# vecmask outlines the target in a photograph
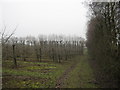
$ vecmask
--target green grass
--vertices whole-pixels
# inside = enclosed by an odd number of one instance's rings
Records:
[[[78,63],[75,69],[71,72],[70,72],[69,76],[67,80],[65,80],[65,84],[64,87],[71,88],[97,88],[97,84],[96,86],[93,82],[94,82],[94,79],[93,72],[89,64],[86,56],[82,56],[79,61],[79,56],[78,59]]]
[[[46,63],[42,62],[32,62],[22,61],[18,61],[18,67],[16,68],[12,68],[13,66],[13,62],[9,60],[3,62],[3,88],[15,88],[13,87],[18,88],[54,88],[56,84],[56,81],[63,73],[72,63],[66,63],[68,62],[63,63],[59,63],[47,62],[49,63],[45,62]]]
[[[88,62],[87,57],[88,56],[77,56],[79,57],[74,57],[73,60],[70,61],[70,60],[67,61],[62,63],[48,62],[38,62],[22,61],[18,61],[18,66],[17,68],[13,68],[13,62],[9,60],[3,62],[3,88],[54,88],[56,84],[57,79],[61,76],[62,76],[65,71],[66,70],[74,63],[76,62],[77,63],[75,68],[69,72],[68,71],[68,76],[64,83],[64,86],[62,87],[69,88],[97,88],[97,85],[93,84],[94,80],[93,72]]]
[[[31,76],[35,77],[48,78],[49,77],[49,73],[48,75],[46,74],[41,73],[37,72],[24,71],[18,70],[9,69],[5,68],[7,69],[3,69],[3,73],[6,73],[10,75],[14,75],[19,76],[19,75],[22,76],[30,76],[33,77]]]
[[[31,66],[29,67],[25,67],[25,69],[30,70],[35,70],[48,69],[48,70],[51,69],[55,69],[57,67],[55,66],[47,66],[43,67],[39,66]]]

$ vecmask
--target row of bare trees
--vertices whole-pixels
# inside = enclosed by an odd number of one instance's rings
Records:
[[[87,38],[87,45],[89,53],[89,54],[95,62],[96,61],[100,68],[101,72],[104,72],[104,74],[101,73],[99,76],[101,75],[101,79],[100,77],[97,79],[101,80],[102,83],[104,87],[116,87],[115,86],[119,87],[120,81],[120,2],[91,2],[93,3],[89,4],[91,11],[92,11],[91,18],[88,25]],[[106,85],[105,82],[109,82],[109,85],[109,86]],[[112,84],[110,84],[111,81]],[[118,84],[115,84],[116,83]]]
[[[71,36],[57,35],[50,35],[48,36],[44,35],[40,35],[36,38],[32,36],[22,37],[11,37],[5,44],[4,42],[3,48],[3,52],[2,57],[3,55],[3,60],[6,60],[13,59],[14,61],[15,66],[17,66],[17,60],[32,61],[37,61],[41,62],[42,61],[51,60],[55,62],[59,62],[59,63],[65,60],[67,60],[77,55],[82,55],[83,53],[84,43],[84,39],[76,36],[72,37]]]

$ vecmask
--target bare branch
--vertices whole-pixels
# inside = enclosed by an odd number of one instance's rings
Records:
[[[7,37],[4,43],[6,43],[11,37],[17,29],[18,25],[17,25],[13,32]]]

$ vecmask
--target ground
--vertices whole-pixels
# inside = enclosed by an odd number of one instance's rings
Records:
[[[87,56],[77,56],[67,61],[59,63],[51,62],[38,62],[22,61],[18,61],[18,67],[16,68],[13,67],[13,63],[11,60],[7,60],[3,61],[3,88],[95,88],[99,87],[96,82],[94,77],[93,72],[88,62]]]

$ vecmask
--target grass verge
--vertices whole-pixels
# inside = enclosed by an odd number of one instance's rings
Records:
[[[68,77],[65,81],[64,88],[67,88],[65,87],[70,88],[97,88],[97,85],[95,83],[95,78],[94,78],[92,69],[89,64],[87,57],[88,56],[80,56],[82,57],[78,57],[76,58],[78,63],[77,64],[76,68],[71,72],[70,73]]]

